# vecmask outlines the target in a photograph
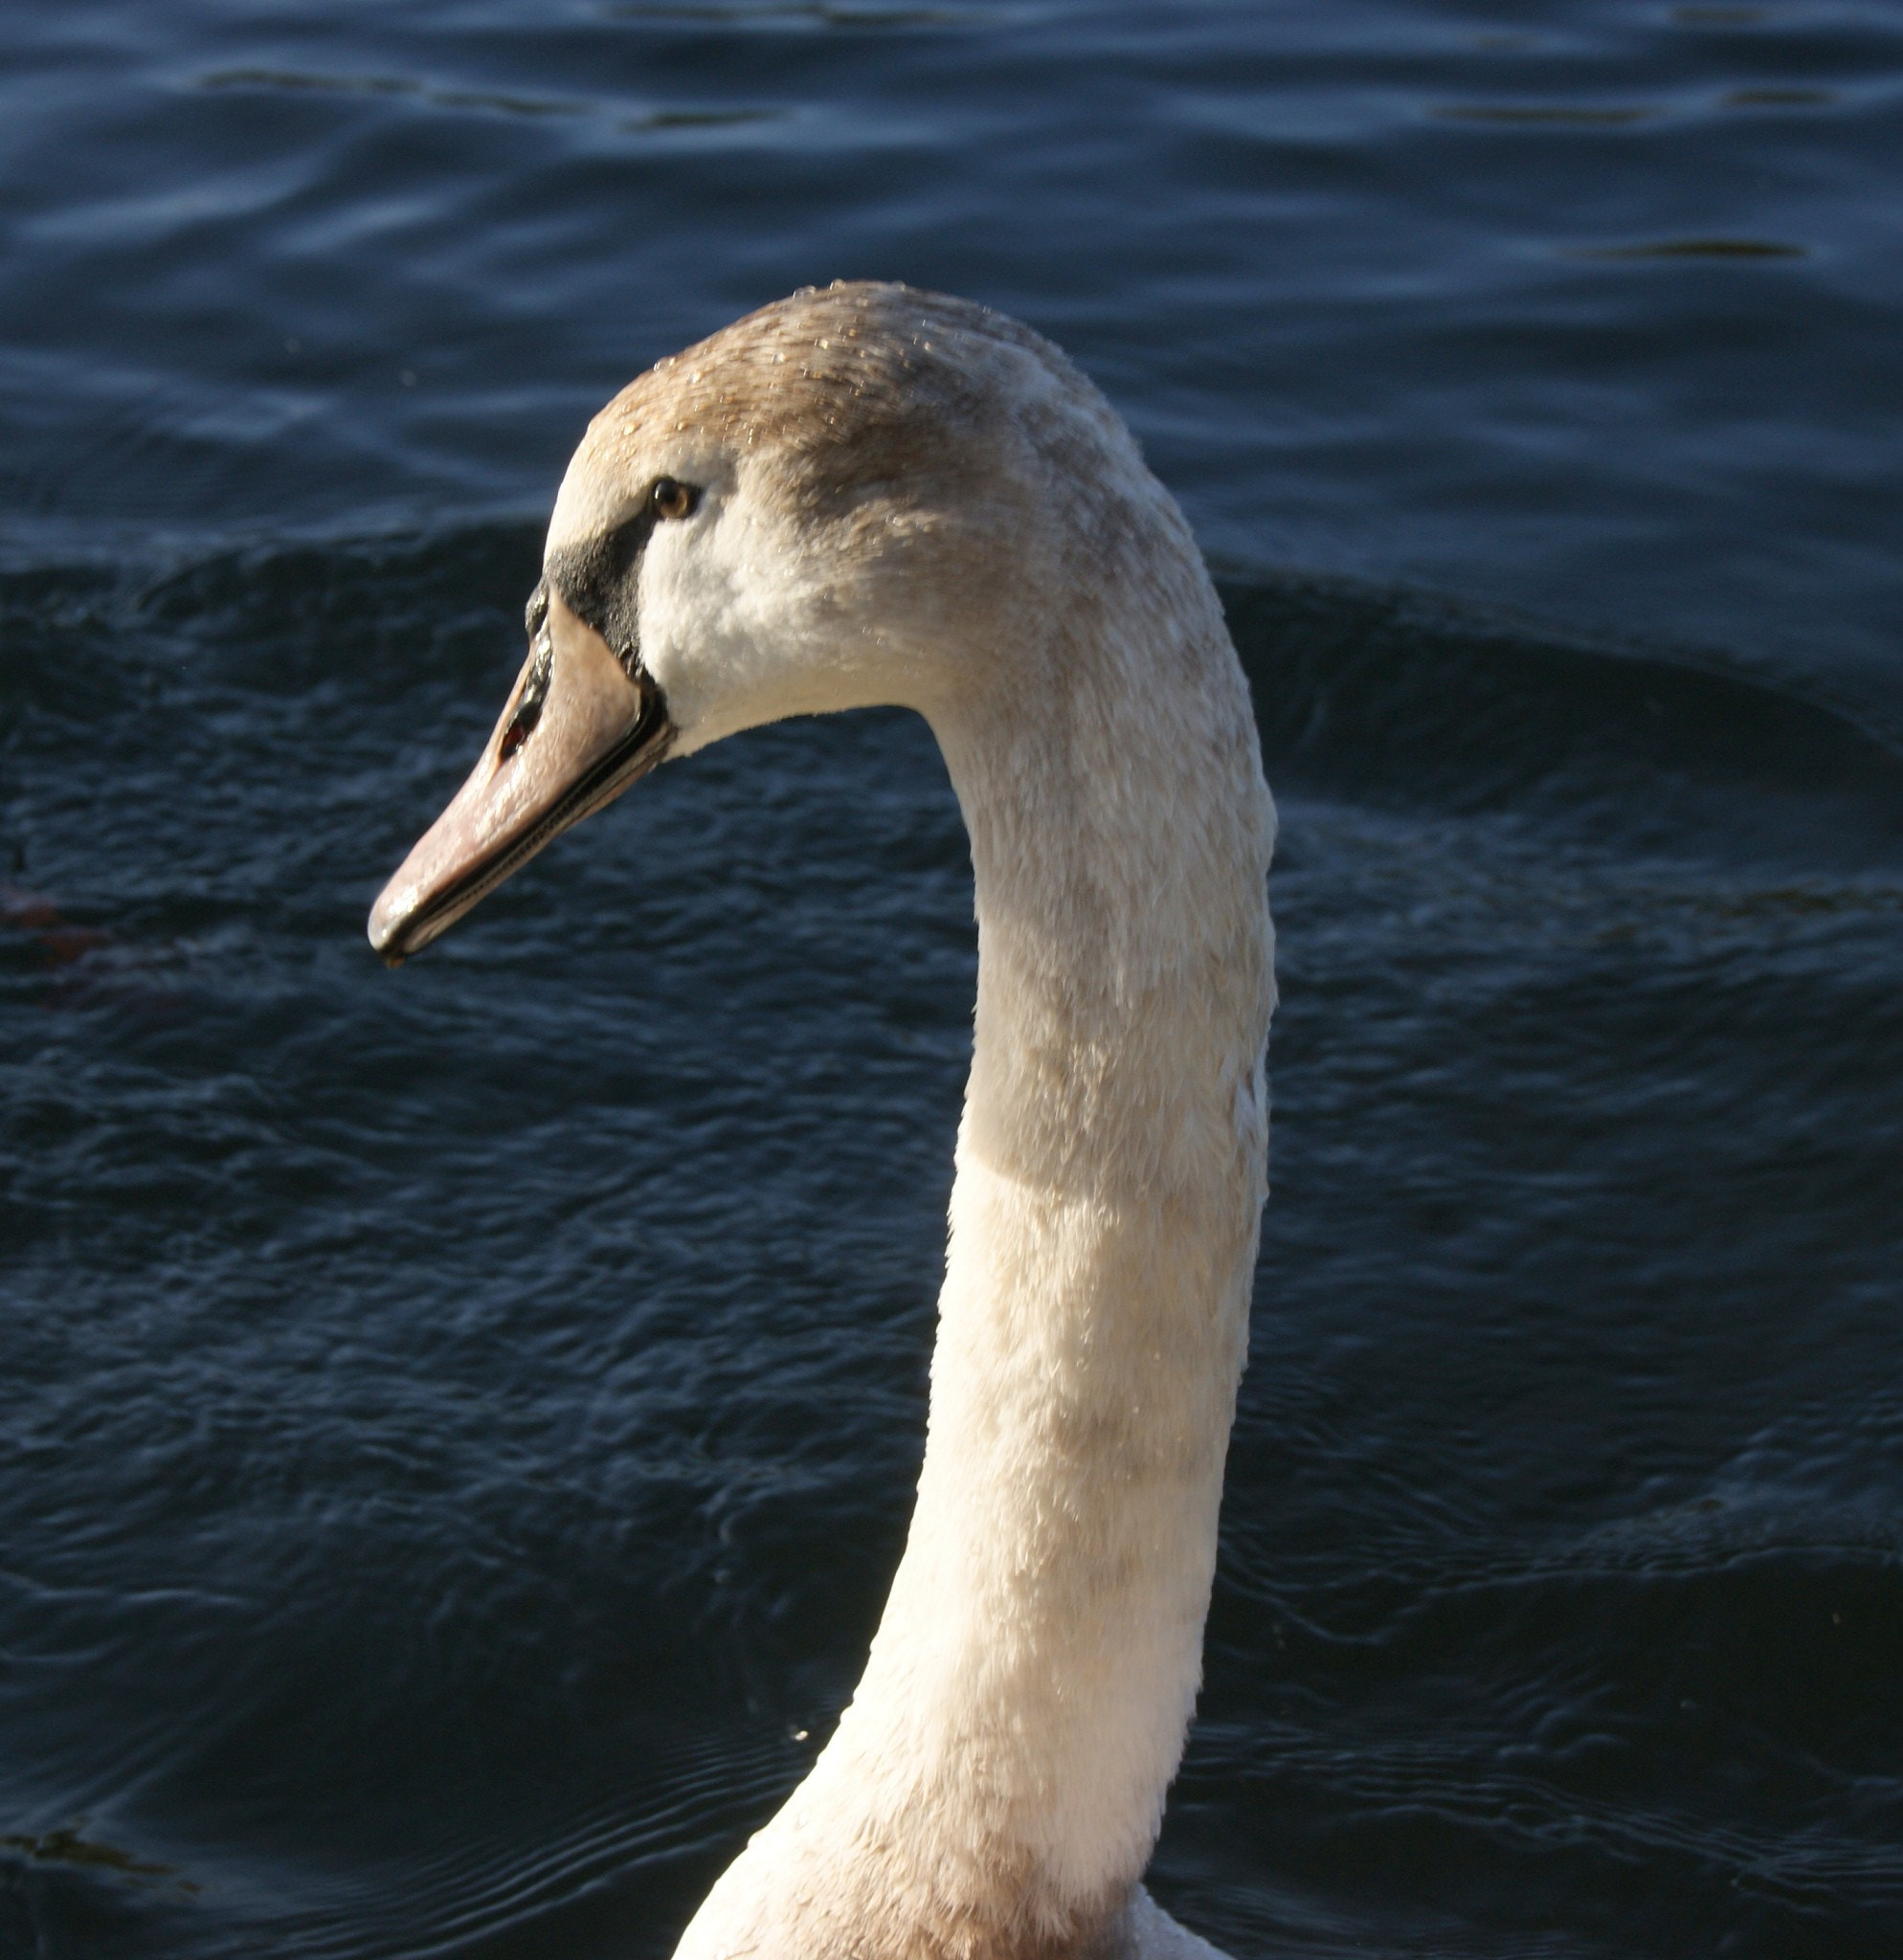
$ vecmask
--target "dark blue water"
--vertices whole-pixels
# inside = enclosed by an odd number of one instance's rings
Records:
[[[369,899],[467,768],[514,672],[542,516],[586,415],[650,359],[804,281],[898,276],[1003,305],[1063,342],[1124,409],[1220,567],[1283,812],[1273,1181],[1199,1715],[1153,1879],[1159,1896],[1239,1955],[1894,1957],[1903,1923],[1903,11],[1891,5],[826,5],[822,4],[11,8],[0,35],[0,1956],[663,1956],[713,1875],[803,1771],[855,1679],[909,1511],[974,971],[968,861],[954,806],[922,727],[890,714],[769,730],[659,773],[395,977],[362,944]]]

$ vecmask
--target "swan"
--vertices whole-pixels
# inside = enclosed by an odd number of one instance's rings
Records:
[[[1191,530],[1106,398],[1047,340],[990,309],[893,284],[840,283],[772,303],[638,378],[591,423],[560,486],[527,617],[528,658],[473,773],[376,900],[368,934],[391,965],[417,952],[552,838],[660,765],[776,718],[894,703],[923,714],[939,742],[971,839],[979,952],[973,1056],[959,1129],[923,1465],[907,1542],[858,1688],[810,1773],[720,1878],[678,1943],[681,1960],[1222,1960],[1141,1887],[1198,1690],[1225,1455],[1244,1350],[1268,1146],[1265,1049],[1275,987],[1265,880],[1276,827],[1246,684]]]

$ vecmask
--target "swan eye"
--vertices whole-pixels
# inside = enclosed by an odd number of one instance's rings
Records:
[[[657,517],[665,520],[680,520],[690,516],[699,502],[700,492],[697,488],[663,476],[653,484],[649,497],[650,507]]]

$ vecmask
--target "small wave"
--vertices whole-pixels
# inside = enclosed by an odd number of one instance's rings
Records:
[[[334,94],[414,99],[439,107],[478,110],[535,118],[587,115],[594,105],[580,100],[530,97],[504,91],[443,87],[403,76],[322,73],[262,67],[219,70],[199,78],[198,87],[217,91],[273,91],[312,94]]]
[[[1812,807],[1837,841],[1894,847],[1903,837],[1903,740],[1866,712],[1804,697],[1771,679],[1632,648],[1574,643],[1417,594],[1295,579],[1222,586],[1231,630],[1252,682],[1271,780],[1354,799],[1447,802],[1460,807],[1570,803],[1606,818],[1657,824],[1667,791],[1706,790],[1717,799],[1704,813],[1728,824],[1756,798]]]
[[[1436,106],[1431,113],[1440,120],[1464,122],[1558,127],[1612,128],[1626,127],[1656,119],[1661,112],[1649,106],[1582,105],[1529,103],[1503,103],[1495,104],[1455,104]]]
[[[1676,260],[1714,260],[1751,261],[1802,258],[1810,255],[1807,247],[1783,241],[1726,236],[1707,236],[1638,242],[1578,249],[1575,256],[1584,258],[1614,261]]]
[[[512,92],[442,86],[402,76],[321,73],[251,66],[216,71],[199,78],[198,87],[222,92],[265,91],[409,99],[432,107],[537,119],[583,118],[599,114],[610,105],[579,99],[533,97]],[[637,134],[735,126],[780,119],[785,111],[752,106],[716,107],[656,107],[616,119],[616,127]]]
[[[873,32],[968,29],[981,24],[978,17],[969,11],[929,7],[817,4],[813,0],[616,0],[603,10],[611,18],[664,25],[673,22],[738,28]]]
[[[271,1929],[272,1950],[308,1960],[355,1960],[369,1953],[405,1956],[405,1960],[470,1953],[526,1939],[559,1945],[563,1924],[606,1893],[620,1899],[623,1918],[642,1919],[654,1913],[653,1882],[666,1890],[669,1869],[724,1858],[784,1794],[806,1764],[778,1728],[764,1726],[752,1736],[702,1737],[683,1747],[670,1765],[640,1765],[638,1810],[625,1798],[598,1798],[549,1830],[519,1829],[505,1838],[467,1837],[401,1864],[360,1868],[348,1880],[322,1882],[323,1903],[293,1906]],[[692,1903],[678,1908],[683,1923]]]
[[[1734,89],[1723,98],[1723,106],[1735,108],[1808,108],[1828,106],[1839,99],[1833,92],[1823,88],[1792,86],[1758,86]]]

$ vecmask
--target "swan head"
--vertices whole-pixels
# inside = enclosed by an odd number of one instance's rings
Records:
[[[427,945],[552,838],[659,766],[741,730],[789,716],[875,704],[911,705],[941,726],[966,703],[995,695],[1037,639],[1027,629],[1063,573],[1064,539],[1102,517],[1104,481],[1146,480],[1133,444],[1108,405],[1053,346],[1016,323],[970,303],[892,285],[840,284],[772,304],[641,375],[593,420],[566,473],[549,524],[542,576],[527,605],[528,657],[470,778],[388,884],[369,917],[370,943],[392,965]]]

